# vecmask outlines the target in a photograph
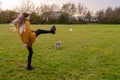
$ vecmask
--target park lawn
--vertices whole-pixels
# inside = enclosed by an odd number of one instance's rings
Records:
[[[68,25],[56,25],[57,29],[57,31],[55,35],[49,34],[40,35],[36,40],[34,44],[33,43],[34,52],[33,57],[32,64],[35,69],[30,71],[26,71],[27,62],[27,58],[28,54],[27,50],[22,47],[22,43],[17,32],[13,32],[9,29],[10,25],[8,24],[0,24],[0,80],[120,80],[120,25]],[[31,25],[32,29],[39,29],[37,28],[44,29],[50,29],[52,25]],[[57,49],[53,46],[55,41],[59,41],[63,42],[61,47]],[[71,33],[69,30],[71,27],[73,30]]]

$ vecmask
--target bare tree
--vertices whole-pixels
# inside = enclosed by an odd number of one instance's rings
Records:
[[[66,13],[69,14],[74,15],[72,14],[76,13],[77,8],[76,7],[74,3],[66,3],[65,5],[64,3],[61,9],[61,11]]]
[[[40,4],[42,5],[38,6],[36,10],[38,15],[42,15],[42,18],[47,21],[48,21],[50,17],[51,19],[54,14],[55,16],[54,12],[55,14],[54,10],[55,11],[61,10],[58,8],[60,7],[55,4],[50,5],[46,4]]]
[[[48,21],[49,16],[49,12],[53,9],[51,9],[52,7],[51,6],[46,4],[41,4],[43,5],[38,6],[36,9],[37,12],[35,12],[39,15],[42,15],[42,17],[44,20]],[[45,15],[43,17],[42,13],[43,14]]]
[[[107,18],[111,18],[113,13],[112,7],[108,7],[106,11],[105,12],[105,17]]]
[[[52,12],[53,11],[59,11],[60,9],[58,5],[54,4],[53,4],[50,6]]]
[[[66,3],[65,5],[64,3],[61,9],[61,11],[69,14],[70,13],[71,5],[70,3]]]
[[[30,12],[30,13],[35,11],[36,9],[33,1],[31,0],[19,0],[20,4],[21,5],[17,5],[14,10],[18,12]]]
[[[103,21],[105,17],[105,12],[102,10],[101,10],[96,13],[99,23],[103,23]]]
[[[50,10],[50,6],[45,4],[46,5],[42,5],[41,8],[41,12],[46,13],[44,12],[49,12]]]
[[[79,2],[78,7],[78,13],[81,15],[83,11],[83,7],[84,8],[82,3]]]
[[[40,15],[44,13],[48,12],[52,9],[50,9],[50,5],[42,4],[36,8],[36,13],[38,13]]]
[[[72,15],[75,14],[77,9],[74,3],[72,3],[71,6],[71,13]]]
[[[83,13],[81,14],[86,15],[88,11],[88,8],[86,7],[84,7],[83,12]]]
[[[84,4],[79,2],[78,7],[77,5],[78,11],[78,13],[83,16],[85,16],[87,14],[88,10],[88,9]]]
[[[91,13],[92,12],[88,11],[85,17],[85,20],[90,23],[91,19]]]

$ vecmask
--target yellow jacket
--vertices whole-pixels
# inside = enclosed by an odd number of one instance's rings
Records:
[[[27,44],[27,47],[31,47],[32,45],[32,43],[34,43],[36,36],[35,32],[30,29],[30,23],[27,19],[25,22],[25,26],[26,28],[25,33],[24,31],[21,35],[20,33],[21,40],[24,41],[22,42]]]

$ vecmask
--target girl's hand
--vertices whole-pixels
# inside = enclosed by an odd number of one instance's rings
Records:
[[[23,45],[24,48],[27,48],[27,44],[25,42]]]

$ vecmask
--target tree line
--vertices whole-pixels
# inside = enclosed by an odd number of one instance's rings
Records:
[[[97,15],[98,21],[99,19],[98,23],[109,24],[120,24],[120,7],[117,7],[113,9],[110,7],[109,7],[105,10],[101,10],[96,13]]]
[[[18,12],[29,12],[30,14],[30,18],[31,16],[30,20],[32,24],[84,24],[91,23],[108,24],[120,24],[120,7],[117,7],[113,9],[114,8],[108,7],[107,9],[96,11],[98,12],[94,13],[87,8],[83,3],[79,2],[78,4],[70,3],[66,3],[61,6],[61,7],[58,5],[54,4],[48,5],[50,4],[42,4],[35,6],[34,2],[31,1],[33,0],[20,0],[20,4],[19,6],[15,6],[12,10],[4,10],[0,9],[0,22],[1,24],[5,23],[9,23],[17,17]]]

